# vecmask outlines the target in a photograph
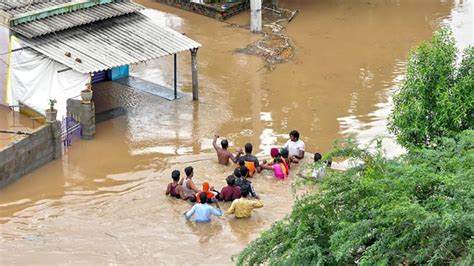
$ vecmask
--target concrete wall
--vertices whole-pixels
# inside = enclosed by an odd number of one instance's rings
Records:
[[[14,182],[22,176],[47,163],[52,160],[61,158],[62,154],[61,129],[61,125],[60,122],[50,124],[46,124],[33,131],[33,135],[24,138],[18,141],[0,149],[0,188],[5,186],[10,183]]]
[[[231,4],[230,8],[223,10],[217,7],[210,5],[194,3],[189,0],[155,0],[155,2],[159,2],[182,9],[194,12],[203,15],[217,19],[224,20],[229,18],[241,12],[249,9],[249,2],[246,2]]]

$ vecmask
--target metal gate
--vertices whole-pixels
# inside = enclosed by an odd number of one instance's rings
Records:
[[[78,122],[72,117],[66,117],[66,118],[62,120],[61,127],[61,136],[64,147],[66,148],[72,145],[73,141],[74,141],[81,138],[82,134],[82,130],[79,122]]]

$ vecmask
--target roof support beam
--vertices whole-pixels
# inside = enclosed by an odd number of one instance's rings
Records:
[[[10,20],[10,25],[13,26],[32,21],[49,17],[51,16],[63,14],[72,12],[77,10],[89,8],[97,5],[106,4],[114,2],[114,0],[81,0],[79,1],[71,2],[57,5],[37,10],[19,14],[14,16]]]
[[[174,57],[174,98],[176,101],[177,97],[177,55],[175,52]]]
[[[191,55],[192,75],[192,89],[193,99],[194,101],[198,101],[199,97],[198,84],[198,77],[197,58],[197,54],[198,48],[196,48],[189,50],[191,51]]]

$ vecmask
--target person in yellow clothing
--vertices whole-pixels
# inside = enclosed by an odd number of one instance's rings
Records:
[[[228,210],[229,215],[230,214],[235,214],[236,219],[237,218],[249,218],[253,209],[263,207],[263,205],[262,201],[258,200],[250,200],[247,198],[250,192],[246,191],[242,191],[241,196],[241,198],[237,199],[236,199],[232,202],[231,206]]]

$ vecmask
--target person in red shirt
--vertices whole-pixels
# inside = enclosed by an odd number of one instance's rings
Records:
[[[241,197],[240,187],[235,185],[235,178],[232,174],[226,178],[226,181],[228,185],[226,187],[222,188],[221,192],[219,196],[219,200],[227,202],[228,201],[232,201]]]

